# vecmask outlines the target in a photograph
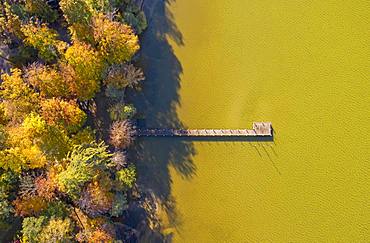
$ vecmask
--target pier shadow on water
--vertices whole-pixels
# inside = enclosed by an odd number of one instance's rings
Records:
[[[167,39],[171,38],[177,45],[184,45],[183,37],[175,25],[173,18],[166,6],[175,0],[155,0],[151,1],[145,1],[143,6],[148,18],[148,28],[141,37],[141,54],[137,65],[143,68],[146,78],[143,83],[141,92],[127,92],[127,99],[136,105],[139,115],[144,117],[148,126],[152,127],[175,128],[183,128],[184,124],[180,121],[176,112],[176,106],[180,105],[179,91],[180,87],[180,76],[182,72],[182,67]],[[191,179],[196,174],[196,168],[191,157],[195,155],[195,151],[192,141],[165,139],[153,140],[137,139],[133,153],[135,157],[132,161],[136,163],[138,175],[138,186],[142,197],[151,197],[162,210],[168,221],[169,229],[160,229],[170,233],[165,236],[158,231],[145,226],[143,222],[147,222],[150,217],[145,210],[134,210],[129,219],[129,226],[138,230],[138,242],[171,242],[171,232],[175,231],[181,220],[176,211],[176,203],[171,195],[171,188],[172,182],[169,168],[173,167],[184,179]]]

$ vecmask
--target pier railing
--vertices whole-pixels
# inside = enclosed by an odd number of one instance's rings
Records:
[[[253,122],[253,129],[165,129],[167,128],[162,129],[158,128],[159,129],[139,129],[137,132],[137,136],[142,137],[258,137],[256,136],[272,137],[272,127],[271,122]]]

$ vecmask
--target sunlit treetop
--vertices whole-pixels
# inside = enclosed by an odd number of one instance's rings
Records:
[[[139,50],[139,46],[138,37],[134,32],[131,27],[125,24],[111,20],[102,14],[98,14],[98,15],[94,17],[93,22],[94,38],[99,52],[102,57],[110,64],[116,64],[128,61],[132,58],[135,53]]]
[[[57,58],[62,53],[63,53],[67,46],[65,42],[58,40],[59,35],[55,30],[51,29],[45,24],[37,24],[33,22],[29,22],[31,23],[26,24],[21,27],[22,32],[25,36],[24,42],[28,45],[38,50],[39,57],[48,62],[51,62]]]

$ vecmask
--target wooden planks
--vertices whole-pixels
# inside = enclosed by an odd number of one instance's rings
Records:
[[[243,137],[268,136],[272,136],[272,129],[271,122],[253,122],[253,129],[247,130],[249,129],[233,129],[235,130],[229,129],[164,129],[139,129],[137,132],[137,136],[142,137]]]

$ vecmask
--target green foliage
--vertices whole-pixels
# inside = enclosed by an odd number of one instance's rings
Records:
[[[111,211],[111,216],[116,217],[117,217],[121,216],[124,210],[127,209],[128,205],[127,199],[125,194],[121,193],[122,192],[117,192],[115,195],[113,202],[112,208]]]
[[[90,26],[92,17],[92,13],[90,8],[84,0],[60,0],[59,2],[61,10],[62,10],[65,18],[70,26],[69,29],[71,33],[73,40],[86,41],[92,43],[93,39],[92,34],[92,30]]]
[[[133,27],[137,34],[141,34],[147,27],[147,22],[146,17],[143,11],[141,11],[136,5],[134,6],[126,9],[126,10],[123,14],[123,22]]]
[[[116,179],[119,183],[121,188],[126,188],[124,189],[132,188],[136,180],[136,172],[135,167],[131,165],[131,166],[128,167],[120,170],[116,172]]]
[[[68,209],[66,204],[61,201],[53,201],[49,203],[48,206],[41,214],[42,215],[49,218],[55,217],[58,218],[63,218],[67,217],[68,213]]]
[[[106,13],[111,12],[112,12],[112,8],[109,0],[85,0],[86,3],[92,11],[96,14],[100,12]]]
[[[124,100],[125,90],[125,89],[115,87],[114,85],[109,85],[111,84],[107,85],[105,92],[105,95],[113,100]]]
[[[86,25],[90,24],[91,18],[92,18],[92,14],[85,0],[60,0],[60,7],[63,12],[65,18],[70,25],[77,23],[86,24]]]
[[[25,10],[32,15],[38,17],[43,20],[52,23],[56,21],[58,17],[58,13],[54,10],[43,0],[26,0],[25,3]]]
[[[69,195],[73,200],[78,198],[84,184],[92,179],[94,175],[93,165],[81,162],[81,164],[77,160],[72,160],[67,167],[67,169],[59,174],[57,178],[59,186],[61,190]]]
[[[135,1],[131,0],[111,0],[111,4],[114,9],[118,9],[119,10],[117,18],[121,21],[133,27],[136,33],[139,34],[147,28],[147,21],[144,12],[140,10],[139,6],[136,5]]]
[[[91,143],[91,142],[96,140],[94,131],[89,127],[86,127],[78,132],[77,134],[73,135],[71,139],[71,143],[74,145],[78,145],[82,144]]]
[[[39,241],[39,236],[41,232],[43,229],[44,224],[47,222],[47,218],[43,216],[39,216],[41,217],[25,217],[22,223],[22,231],[21,229],[22,235],[22,242],[35,242]]]
[[[24,42],[28,45],[33,47],[38,50],[39,57],[48,62],[51,62],[57,58],[63,52],[67,45],[65,42],[58,40],[58,34],[55,30],[48,28],[46,24],[37,25],[37,24],[31,22],[31,23],[22,26],[21,29],[25,37]]]
[[[41,137],[40,147],[45,154],[48,159],[51,160],[56,160],[54,159],[60,160],[64,158],[72,148],[72,146],[71,142],[69,138],[64,130],[57,127],[52,126],[48,126],[47,128],[47,132]]]
[[[131,104],[127,105],[120,103],[118,103],[109,108],[109,113],[111,120],[115,121],[120,120],[124,120],[133,118],[133,117],[136,113],[136,108]]]
[[[13,212],[13,208],[10,203],[8,199],[8,195],[2,190],[0,190],[0,222],[3,222],[8,219]],[[1,225],[0,223],[0,227],[1,229]]]
[[[21,30],[21,20],[19,16],[15,13],[14,8],[14,4],[12,4],[7,1],[2,1],[1,3],[0,20],[0,39],[3,43],[10,44],[14,41],[17,41],[23,38],[23,34]]]
[[[95,171],[99,168],[105,168],[109,165],[110,161],[111,154],[107,152],[107,146],[102,142],[98,144],[93,141],[92,143],[74,146],[74,148],[71,153],[67,156],[68,165],[65,171],[61,172],[58,176],[58,182],[60,187],[62,191],[66,192],[73,200],[78,198],[84,184],[87,182],[91,181],[96,173]]]

